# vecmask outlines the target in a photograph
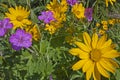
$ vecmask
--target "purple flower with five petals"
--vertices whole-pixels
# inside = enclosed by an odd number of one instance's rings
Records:
[[[12,48],[15,50],[20,50],[22,48],[27,48],[31,46],[32,44],[32,35],[28,33],[21,29],[19,29],[15,31],[17,32],[13,34],[12,34],[9,39],[10,43],[12,44]]]
[[[67,3],[71,6],[75,5],[75,4],[79,2],[76,0],[67,0]]]
[[[92,19],[93,9],[91,8],[87,8],[86,7],[85,12],[84,14],[88,21],[92,21]]]
[[[47,23],[46,24],[51,22],[51,21],[55,20],[54,17],[53,12],[51,11],[44,11],[40,13],[42,14],[38,16],[39,21],[40,20],[43,20],[45,22],[43,23]]]
[[[0,36],[4,36],[7,31],[13,27],[13,25],[14,24],[10,23],[10,19],[8,18],[4,18],[6,19],[0,20]]]

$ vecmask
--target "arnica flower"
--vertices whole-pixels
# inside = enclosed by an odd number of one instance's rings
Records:
[[[51,21],[55,20],[53,14],[53,12],[51,11],[45,11],[41,12],[41,15],[39,16],[38,17],[39,20],[43,20],[45,22],[43,23],[47,23],[46,24],[51,22]]]
[[[67,3],[71,6],[75,5],[75,4],[79,2],[76,0],[67,0]]]
[[[113,2],[116,2],[116,0],[105,0],[106,4],[106,7],[108,7],[108,3],[110,2],[110,3],[113,7]]]
[[[30,12],[31,11],[26,10],[28,9],[21,6],[17,6],[14,8],[12,7],[7,10],[10,12],[5,13],[7,19],[8,18],[9,18],[11,23],[13,23],[13,29],[15,29],[19,27],[19,28],[23,28],[23,26],[28,25],[32,24],[30,23],[32,22],[28,20],[28,19]]]
[[[0,20],[0,36],[4,36],[7,31],[13,27],[13,25],[14,24],[10,23],[10,19],[6,18],[2,20]]]
[[[12,45],[12,48],[15,50],[20,50],[22,48],[29,48],[32,44],[32,35],[28,33],[21,29],[17,29],[15,33],[10,36],[9,40]]]
[[[92,21],[92,19],[93,9],[91,8],[87,8],[86,7],[85,12],[84,14],[88,21]]]
[[[78,4],[77,2],[74,6],[73,4],[72,10],[73,14],[78,18],[84,18],[85,17],[84,14],[85,9],[82,4],[83,3]]]
[[[107,72],[115,73],[115,69],[119,67],[119,66],[115,60],[114,58],[119,57],[120,55],[114,48],[112,44],[112,40],[111,39],[107,40],[107,35],[104,35],[100,37],[102,38],[98,38],[98,36],[95,32],[92,37],[91,39],[90,36],[87,32],[84,32],[83,35],[84,43],[80,42],[77,42],[76,40],[75,44],[79,47],[77,48],[73,48],[68,51],[72,54],[72,55],[77,56],[81,59],[80,60],[72,66],[73,71],[74,70],[78,70],[82,68],[82,71],[85,72],[86,72],[86,80],[90,80],[91,76],[93,76],[94,80],[101,80],[101,75],[107,78],[111,77],[109,76],[111,75]]]

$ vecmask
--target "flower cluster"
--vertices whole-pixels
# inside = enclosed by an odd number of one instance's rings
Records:
[[[99,34],[103,35],[104,34],[109,30],[113,28],[112,27],[116,24],[120,23],[120,20],[118,19],[111,19],[107,20],[102,20],[99,24],[97,21],[96,26],[96,28],[97,26],[99,30]]]

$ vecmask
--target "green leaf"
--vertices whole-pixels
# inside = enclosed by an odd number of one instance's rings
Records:
[[[36,15],[32,9],[31,8],[31,12],[30,16],[32,21],[36,23],[38,22],[38,19]]]
[[[2,56],[0,56],[0,64],[2,64],[3,63]]]
[[[115,76],[116,80],[120,80],[120,69],[117,69],[116,72]]]

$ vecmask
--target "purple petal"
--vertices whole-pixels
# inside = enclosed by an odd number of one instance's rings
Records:
[[[7,31],[3,28],[0,28],[0,36],[4,36],[6,32]]]
[[[12,23],[8,23],[6,26],[7,29],[11,29],[13,26],[13,24]]]
[[[18,51],[19,50],[23,47],[21,47],[13,45],[12,46],[13,49]]]

